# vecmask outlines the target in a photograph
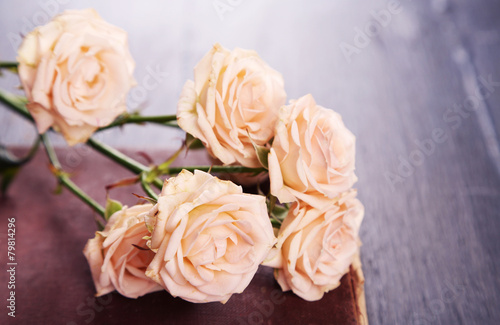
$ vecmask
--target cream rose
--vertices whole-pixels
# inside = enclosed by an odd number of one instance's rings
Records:
[[[177,177],[171,178],[165,183],[157,204],[151,211],[147,223],[152,232],[150,247],[157,252],[146,273],[150,277],[161,285],[172,295],[195,303],[219,301],[225,303],[233,293],[240,293],[246,288],[264,259],[275,242],[273,231],[266,209],[265,197],[243,193],[240,187],[229,181],[222,181],[204,172],[197,171],[193,174],[184,169]]]
[[[68,10],[57,16],[49,23],[35,29],[25,37],[18,51],[19,75],[29,102],[27,106],[36,123],[39,132],[42,133],[51,127],[62,133],[68,143],[72,145],[86,141],[97,128],[108,125],[119,115],[126,111],[125,99],[128,91],[135,83],[133,76],[134,62],[129,52],[126,32],[104,21],[94,10]]]
[[[185,131],[202,141],[211,155],[226,164],[236,163],[249,167],[260,167],[252,142],[258,145],[265,146],[274,135],[274,125],[277,119],[279,107],[285,103],[286,97],[282,75],[269,67],[254,51],[239,49],[230,51],[217,44],[197,65],[194,70],[194,81],[188,81],[184,86],[178,104],[177,118],[179,126]]]
[[[144,218],[152,208],[152,204],[145,204],[123,209],[113,214],[102,232],[96,232],[96,236],[88,241],[84,249],[84,254],[88,261],[98,296],[104,295],[115,290],[124,296],[131,298],[136,298],[155,291],[162,290],[160,286],[145,275],[146,268],[154,257],[154,253],[146,245],[144,237],[150,234],[146,226]]]
[[[270,259],[263,264],[275,267],[275,276],[283,291],[291,290],[305,300],[312,301],[321,299],[325,293],[339,286],[341,277],[347,272],[358,250],[358,232],[365,211],[359,200],[355,199],[356,191],[351,191],[342,195],[340,199],[323,210],[319,210],[307,205],[297,207],[297,203],[290,210],[281,227],[278,236],[277,248],[270,254]]]
[[[317,105],[311,95],[307,95],[297,100],[291,101],[290,105],[284,106],[280,109],[279,120],[276,124],[275,137],[268,158],[271,193],[277,197],[282,203],[295,201],[299,199],[319,209],[341,193],[351,188],[357,179],[354,173],[355,151],[355,137],[345,126],[340,115],[332,110]]]

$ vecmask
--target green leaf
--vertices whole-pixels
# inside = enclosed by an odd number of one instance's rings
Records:
[[[184,145],[183,145],[170,157],[164,162],[161,164],[152,169],[146,176],[145,181],[148,183],[152,183],[156,177],[157,178],[160,175],[169,173],[169,168],[170,166],[177,158],[184,149]]]
[[[249,138],[256,152],[257,156],[258,159],[262,166],[268,169],[268,157],[270,150],[270,149],[264,146],[257,145],[251,138],[249,133]]]
[[[277,218],[279,220],[284,220],[287,215],[289,211],[289,207],[279,205],[275,205],[271,213],[273,217]]]
[[[53,194],[58,195],[62,194],[63,190],[63,186],[64,187],[60,182],[58,182],[56,187],[53,191]]]
[[[266,199],[268,211],[268,214],[272,214],[273,211],[276,205],[277,199],[278,198],[272,195],[270,193],[267,201]]]
[[[277,204],[277,198],[269,193],[269,195],[266,201],[268,209],[268,213],[270,218],[270,220],[274,228],[280,228],[283,221],[286,217],[288,213],[290,207]]]
[[[134,193],[131,194],[137,197],[137,198],[145,200],[154,205],[157,204],[157,200],[153,198],[149,197],[142,196]]]
[[[111,199],[110,200],[109,195],[106,202],[105,213],[105,220],[108,221],[111,216],[116,212],[122,210],[123,206],[119,201]]]
[[[191,134],[187,133],[186,134],[186,140],[185,138],[186,147],[189,149],[200,149],[205,148],[205,147],[202,142],[202,141],[192,136]]]
[[[254,145],[254,147],[256,151],[258,159],[262,166],[268,169],[268,155],[270,151],[271,150],[267,148],[262,146]]]

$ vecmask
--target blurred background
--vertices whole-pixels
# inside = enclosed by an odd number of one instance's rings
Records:
[[[46,22],[55,14],[69,8],[95,8],[104,19],[129,32],[130,49],[137,65],[135,75],[139,85],[129,94],[129,110],[141,110],[145,115],[175,114],[177,100],[184,82],[193,77],[193,67],[216,42],[230,49],[237,47],[256,50],[268,64],[283,74],[289,100],[311,93],[319,104],[341,113],[347,126],[357,137],[357,168],[359,196],[367,210],[361,232],[363,269],[365,273],[368,316],[371,324],[500,324],[500,139],[500,2],[496,0],[425,0],[421,1],[401,0],[272,1],[256,0],[162,1],[93,1],[39,0],[35,1],[0,1],[0,61],[14,61],[23,34]],[[150,150],[171,149],[183,140],[183,132],[151,125],[146,127],[128,125],[121,130],[105,131],[99,140],[120,148]],[[9,146],[29,146],[35,137],[34,127],[5,109],[0,109],[0,143]],[[6,72],[0,80],[1,89],[15,91],[19,84],[17,76]],[[65,146],[64,141],[54,136],[56,145]]]

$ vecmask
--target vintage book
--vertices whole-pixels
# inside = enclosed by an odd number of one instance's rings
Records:
[[[15,280],[16,318],[19,323],[48,324],[157,324],[161,323],[174,324],[368,324],[366,313],[363,284],[364,280],[359,258],[353,263],[348,274],[343,277],[340,287],[328,293],[319,301],[307,302],[290,292],[283,293],[274,278],[272,268],[261,267],[244,293],[235,295],[224,305],[220,303],[193,304],[171,296],[165,291],[150,294],[136,300],[126,298],[114,293],[98,298],[94,298],[95,290],[88,265],[82,251],[87,240],[93,236],[96,229],[93,212],[65,189],[58,195],[54,194],[58,184],[48,168],[49,164],[44,152],[40,150],[33,160],[23,167],[7,195],[0,199],[0,228],[6,233],[8,218],[15,218],[16,236],[15,252],[16,256]],[[85,147],[58,150],[59,158],[71,175],[73,181],[103,204],[106,194],[104,186],[132,176],[128,171]],[[109,194],[129,205],[137,203],[137,199],[132,193],[143,194],[138,186],[112,189]],[[178,162],[185,165],[201,164],[207,158],[201,153],[193,153]],[[156,151],[151,155],[157,163],[167,158],[169,154]],[[0,272],[0,281],[5,288],[9,279],[8,272]],[[132,149],[128,153],[147,164],[147,160]],[[0,324],[8,324],[7,311],[0,314]],[[7,299],[7,290],[2,290],[2,299]]]

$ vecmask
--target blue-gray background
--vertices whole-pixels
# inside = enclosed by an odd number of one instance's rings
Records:
[[[283,74],[289,99],[311,93],[321,105],[338,110],[344,117],[348,126],[355,132],[358,127],[357,119],[375,108],[373,104],[382,89],[372,82],[385,77],[379,63],[385,54],[380,44],[381,36],[389,37],[395,41],[412,42],[418,39],[423,27],[411,3],[400,2],[398,14],[389,16],[390,21],[370,43],[357,54],[350,55],[350,65],[340,48],[341,42],[353,45],[357,27],[362,29],[374,19],[370,11],[388,10],[388,1],[359,1],[337,0],[330,3],[323,1],[248,1],[244,0],[186,1],[92,1],[40,0],[36,1],[1,1],[0,6],[0,60],[15,60],[21,32],[25,34],[37,25],[47,21],[52,14],[68,8],[95,8],[104,19],[124,29],[129,33],[130,49],[137,65],[135,75],[139,85],[130,94],[131,109],[142,107],[144,114],[175,114],[177,98],[185,81],[193,76],[192,69],[216,41],[230,49],[238,47],[256,50],[271,66]],[[116,131],[109,132],[103,140],[113,145],[162,147],[169,140],[170,131],[155,127],[144,128],[130,126],[124,132]],[[12,115],[0,110],[1,127],[0,138],[6,144],[29,144],[34,134],[25,132],[26,128]],[[144,91],[142,80],[148,73],[148,66],[152,71],[162,71],[161,80],[154,89]],[[0,80],[0,86],[9,89],[19,85],[17,77],[8,75]]]

